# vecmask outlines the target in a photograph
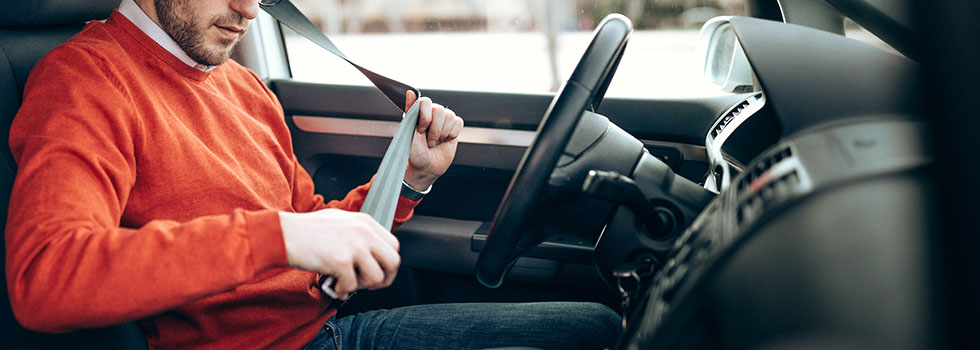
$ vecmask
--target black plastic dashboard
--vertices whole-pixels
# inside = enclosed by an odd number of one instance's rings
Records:
[[[732,187],[717,197],[675,242],[664,267],[658,272],[644,300],[642,315],[628,330],[627,348],[684,348],[700,344],[708,347],[758,345],[780,327],[798,327],[803,330],[839,327],[853,322],[837,322],[849,318],[872,322],[880,318],[894,324],[887,334],[862,334],[858,340],[843,337],[844,345],[862,345],[865,339],[915,341],[924,330],[916,330],[916,318],[889,318],[891,308],[924,312],[927,307],[917,297],[925,274],[896,272],[892,254],[899,250],[906,263],[921,267],[925,246],[916,240],[927,224],[915,216],[905,216],[903,225],[892,217],[910,203],[896,201],[885,207],[880,203],[901,195],[923,197],[928,190],[912,181],[930,161],[925,144],[926,131],[921,123],[901,120],[850,123],[826,128],[782,141],[757,159],[733,183]],[[824,317],[804,318],[795,325],[779,323],[810,311]],[[859,305],[862,296],[870,300],[893,299],[890,303]],[[754,334],[725,335],[720,329],[744,329]],[[736,310],[760,308],[754,318]],[[832,338],[842,335],[831,332],[817,336]],[[881,230],[889,233],[886,237],[876,237]]]
[[[770,105],[779,119],[783,135],[790,135],[821,124],[863,116],[884,115],[912,117],[918,114],[917,98],[908,86],[917,83],[918,64],[905,57],[853,39],[803,26],[744,17],[732,17],[731,23]]]
[[[932,161],[926,128],[904,84],[914,81],[918,66],[906,58],[843,37],[795,25],[745,18],[732,18],[732,23],[763,91],[750,95],[719,117],[705,138],[711,170],[707,185],[714,185],[720,193],[667,250],[665,261],[643,294],[618,348],[635,349],[780,347],[917,348],[929,343],[936,300],[927,291],[930,261],[926,233],[934,224],[917,206],[928,199],[932,184],[924,180]]]
[[[783,136],[791,135],[822,124],[862,117],[885,115],[913,118],[918,112],[916,100],[905,87],[917,80],[917,65],[905,57],[838,35],[796,25],[744,17],[732,17],[730,21],[763,92],[749,94],[718,118],[704,139],[709,160],[709,174],[705,186],[716,192],[728,187],[732,178],[740,173],[742,168]]]

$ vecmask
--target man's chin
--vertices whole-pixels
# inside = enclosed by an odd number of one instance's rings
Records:
[[[232,43],[228,45],[214,45],[206,50],[195,55],[191,55],[194,60],[200,63],[210,66],[215,66],[223,64],[229,59],[236,43]]]

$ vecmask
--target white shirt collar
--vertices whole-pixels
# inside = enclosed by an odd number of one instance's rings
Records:
[[[193,59],[161,28],[146,15],[134,0],[122,0],[118,9],[118,11],[157,43],[184,63],[201,71],[210,71],[217,66],[208,66],[197,62]]]

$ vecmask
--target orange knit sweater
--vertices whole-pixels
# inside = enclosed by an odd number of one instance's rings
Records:
[[[23,325],[39,331],[60,332],[138,320],[151,348],[298,348],[313,338],[327,318],[335,313],[315,284],[315,274],[288,268],[277,211],[307,212],[330,207],[358,211],[369,185],[358,187],[342,200],[324,204],[307,172],[297,162],[280,104],[255,74],[232,61],[205,73],[182,63],[116,11],[105,23],[93,22],[70,41],[49,53],[33,70],[25,88],[24,102],[11,128],[10,144],[19,169],[12,196],[6,233],[8,286],[15,314]],[[401,197],[395,222],[407,221],[416,203]]]

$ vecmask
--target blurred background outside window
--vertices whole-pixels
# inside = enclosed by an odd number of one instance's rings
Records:
[[[722,15],[744,15],[744,0],[293,0],[349,57],[369,69],[423,89],[434,89],[534,93],[555,91],[571,72],[591,38],[592,29],[609,13],[620,13],[631,19],[634,29],[623,60],[606,96],[647,98],[668,97],[689,97],[722,94],[717,88],[707,83],[701,76],[702,62],[696,51],[698,29],[709,18]],[[285,28],[286,43],[293,77],[298,80],[321,83],[370,85],[356,70]]]

